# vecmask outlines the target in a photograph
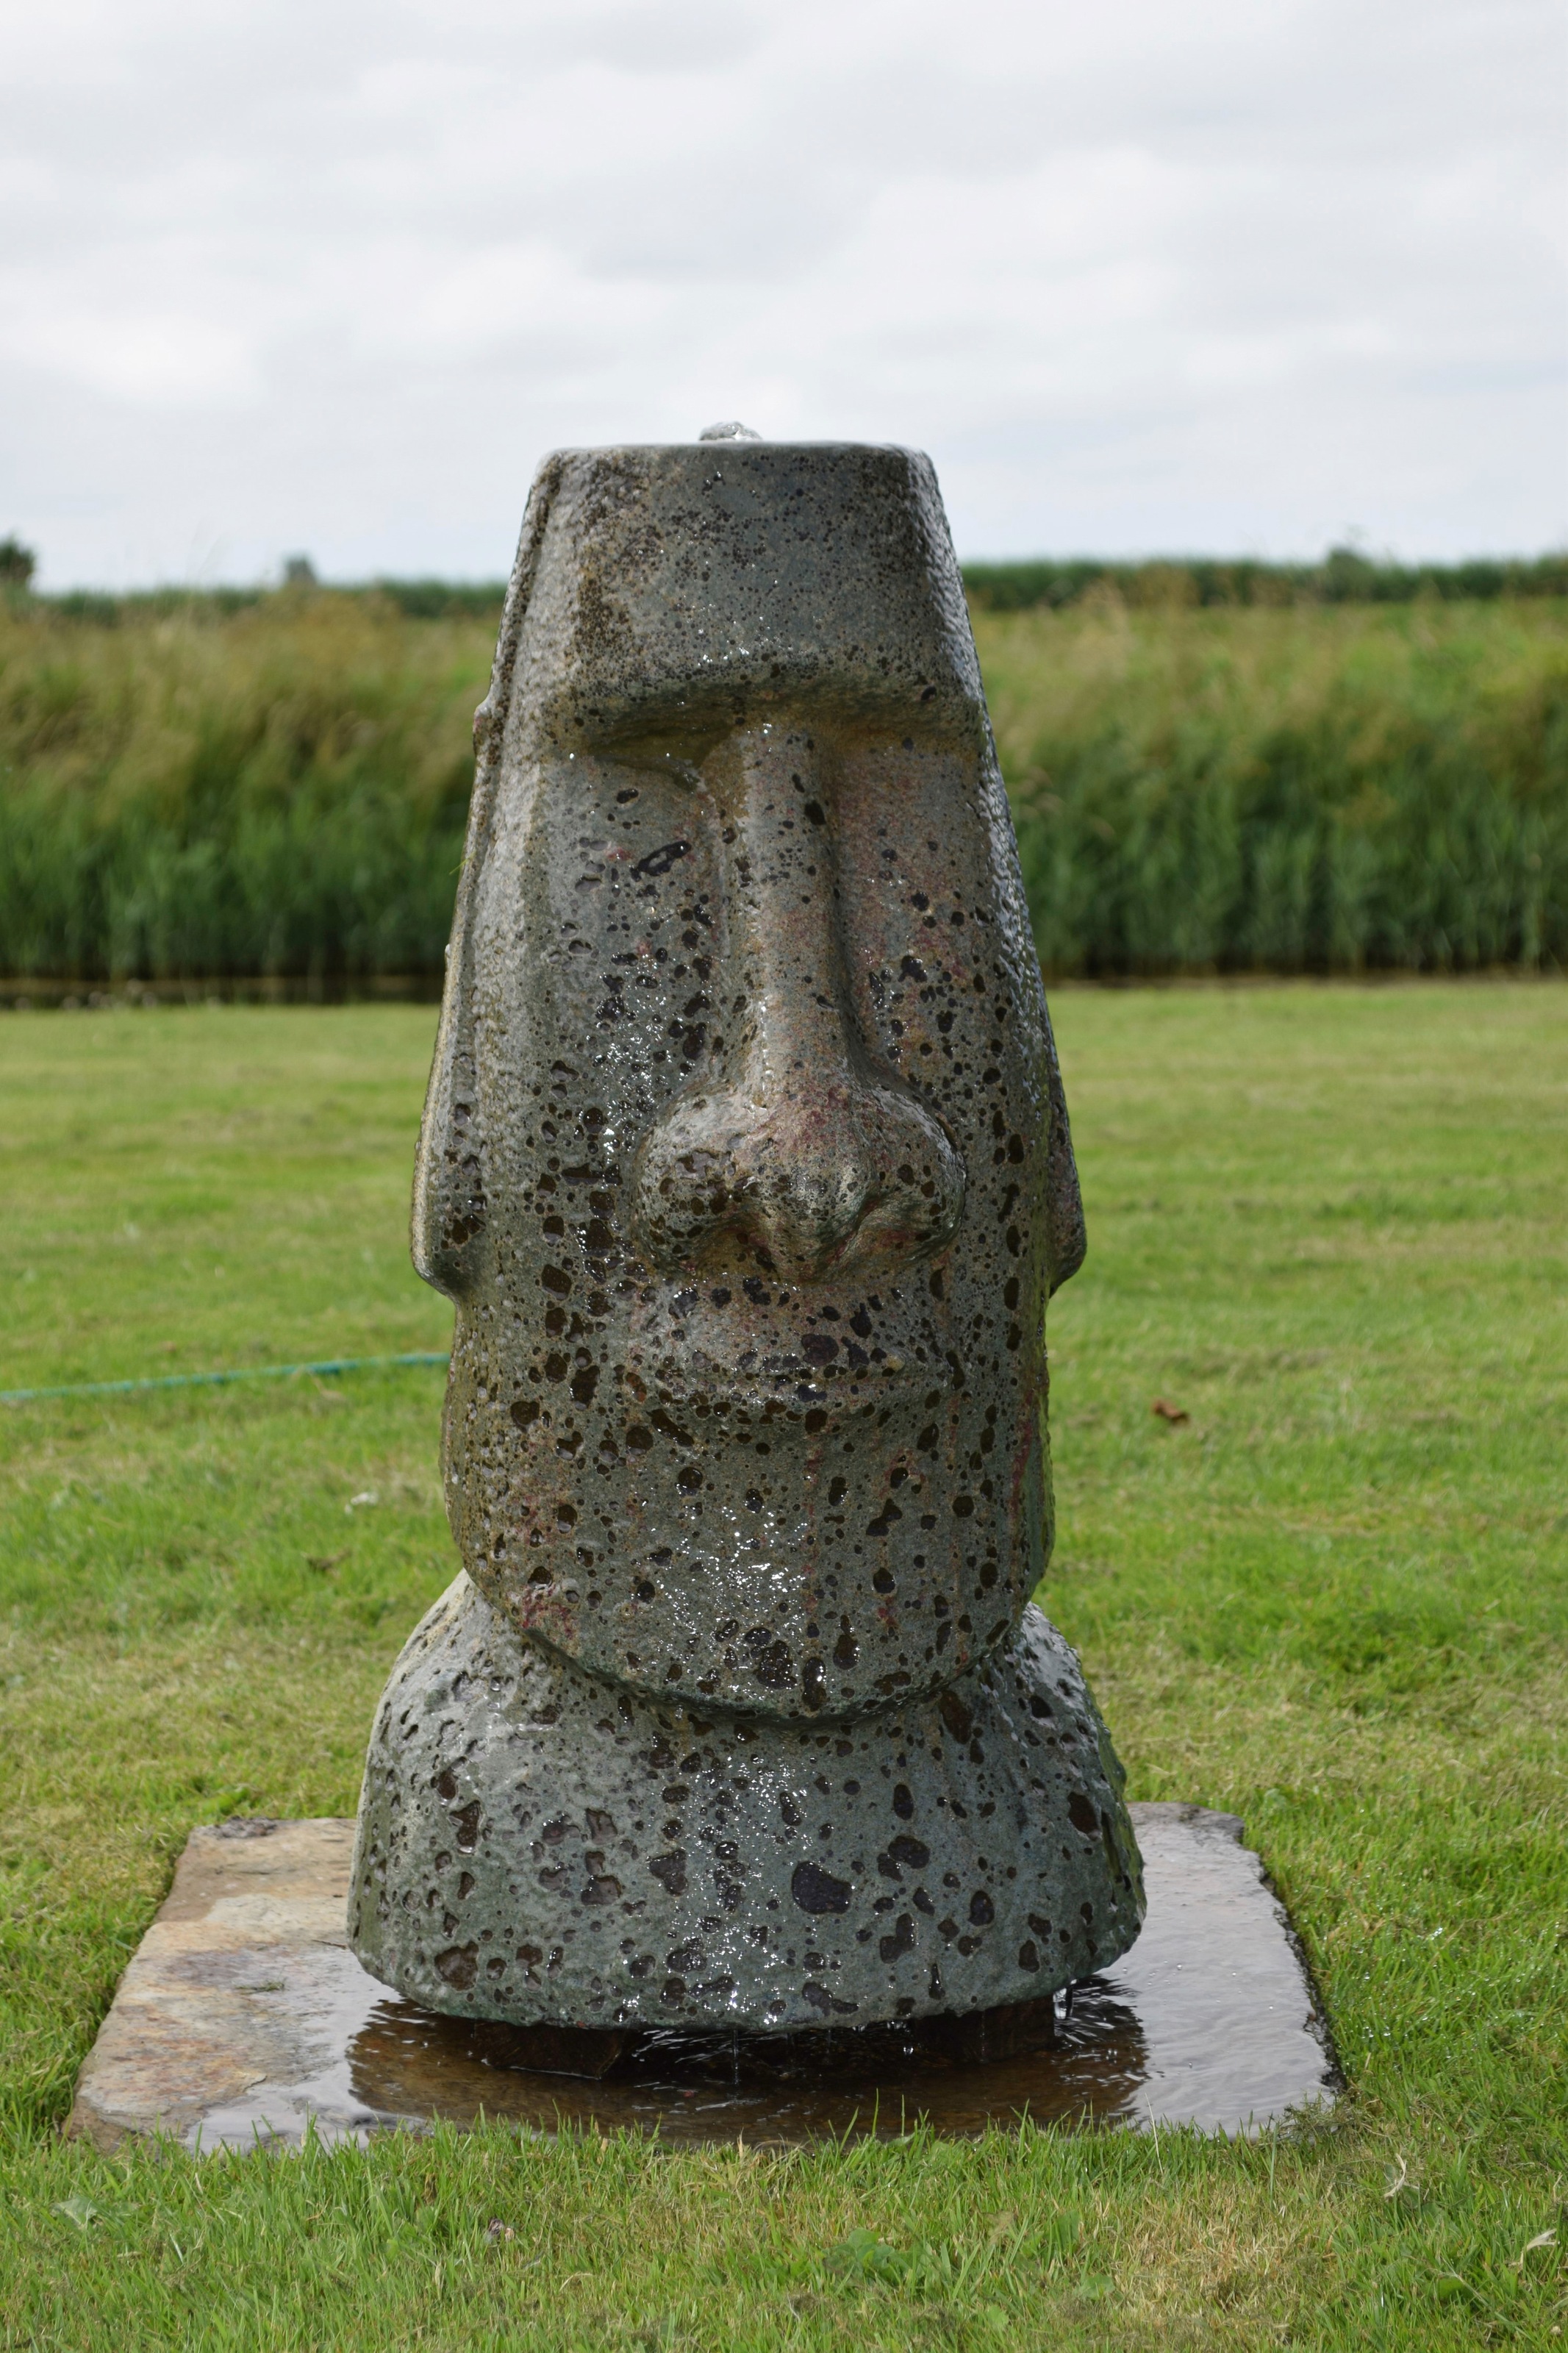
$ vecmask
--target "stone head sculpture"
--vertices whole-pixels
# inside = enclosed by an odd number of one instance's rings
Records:
[[[930,462],[902,448],[724,439],[557,455],[534,485],[478,736],[479,766],[415,1192],[415,1262],[458,1309],[443,1445],[447,1506],[466,1573],[400,1662],[372,1746],[356,1874],[355,1939],[369,1966],[437,2006],[585,2024],[688,2015],[767,2029],[835,2012],[856,2021],[1037,1996],[1129,1942],[1140,1917],[1136,1864],[1113,1762],[1067,1650],[1026,1603],[1051,1545],[1043,1311],[1085,1250],[1066,1110],[961,586]],[[993,1820],[1029,1747],[1082,1761],[1062,1854],[1095,1885],[1066,1931],[1030,1896],[998,1942],[983,1935],[1020,1873],[1012,1830],[943,1934],[934,1814],[968,1820],[957,1788],[928,1792],[933,1820],[911,1829],[921,1775],[1002,1778],[974,1806]],[[857,1826],[863,1749],[885,1765],[887,1827]],[[832,1968],[784,1931],[855,1915]],[[715,1776],[706,1882],[694,1857],[691,1780]],[[1023,1710],[995,1757],[977,1719]],[[798,1835],[831,1787],[839,1820]]]

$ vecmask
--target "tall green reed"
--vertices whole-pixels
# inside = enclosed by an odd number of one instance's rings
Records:
[[[1097,976],[1213,970],[1465,969],[1568,962],[1568,632],[1562,603],[1272,610],[1130,612],[1112,596],[1075,612],[975,617],[1042,961],[1057,972]]]
[[[82,977],[272,975],[347,979],[439,969],[461,849],[470,770],[468,728],[489,671],[488,629],[471,620],[409,622],[382,599],[330,596],[272,599],[250,610],[132,618],[111,629],[46,613],[0,617],[0,968],[13,974]]]
[[[1042,957],[1050,970],[1092,976],[1219,970],[1460,969],[1568,963],[1568,602],[1543,597],[1405,605],[1130,608],[1104,585],[1063,611],[976,612],[976,629]],[[408,607],[383,593],[318,592],[117,607],[114,625],[36,602],[0,610],[0,973],[67,980],[272,976],[332,985],[440,971],[472,772],[468,724],[488,674],[495,610]]]

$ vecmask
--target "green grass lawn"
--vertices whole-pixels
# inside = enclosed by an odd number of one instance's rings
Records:
[[[452,1572],[435,1469],[440,1374],[416,1370],[0,1409],[0,2343],[32,2348],[989,2347],[1550,2346],[1568,2325],[1568,1884],[1563,1741],[1568,1489],[1568,987],[1544,983],[1058,992],[1056,1012],[1090,1219],[1090,1261],[1053,1308],[1053,1418],[1061,1534],[1044,1602],[1080,1649],[1141,1798],[1182,1797],[1240,1812],[1290,1905],[1322,1987],[1352,2090],[1335,2116],[1246,2146],[1123,2131],[703,2155],[593,2138],[534,2147],[493,2131],[279,2158],[100,2157],[57,2138],[76,2070],[192,1824],[231,1811],[350,1812],[374,1699],[403,1635]],[[405,1197],[434,1017],[426,1008],[215,1009],[0,1018],[0,1285],[5,1336],[0,1387],[444,1345],[447,1313],[406,1265]]]

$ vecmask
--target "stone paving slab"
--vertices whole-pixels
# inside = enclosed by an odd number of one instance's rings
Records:
[[[1304,2103],[1332,2099],[1340,2083],[1322,2017],[1289,1922],[1236,1817],[1176,1804],[1131,1809],[1145,1864],[1150,1912],[1137,1945],[1110,1971],[1079,1986],[1057,2027],[1055,2046],[987,2063],[865,2060],[854,2036],[838,2035],[819,2073],[782,2070],[777,2080],[719,2080],[712,2065],[682,2067],[677,2048],[618,2062],[612,2037],[586,2060],[563,2033],[552,2065],[608,2065],[602,2078],[517,2066],[515,2032],[425,2012],[367,1975],[347,1947],[344,1920],[355,1824],[351,1819],[237,1822],[193,1831],[168,1896],[127,1970],[80,2076],[67,2131],[109,2152],[131,2137],[163,2135],[189,2148],[299,2143],[312,2126],[323,2140],[485,2117],[533,2130],[639,2127],[675,2141],[787,2144],[847,2131],[894,2136],[921,2116],[946,2134],[968,2135],[1030,2115],[1037,2122],[1190,2123],[1208,2130],[1258,2131]]]

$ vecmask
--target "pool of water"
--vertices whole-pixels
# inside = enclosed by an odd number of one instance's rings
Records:
[[[1018,2123],[1171,2122],[1236,2132],[1259,2129],[1303,2102],[1331,2096],[1339,2083],[1323,2019],[1289,1922],[1234,1819],[1189,1807],[1135,1808],[1149,1889],[1149,1919],[1137,1945],[1114,1969],[1047,2001],[910,2025],[765,2038],[525,2031],[437,2017],[392,1995],[375,2000],[346,2047],[351,2092],[372,2115],[473,2119],[480,2111],[536,2126],[637,2127],[674,2140],[789,2144],[833,2135],[897,2135],[921,2120],[937,2132],[965,2137]]]

